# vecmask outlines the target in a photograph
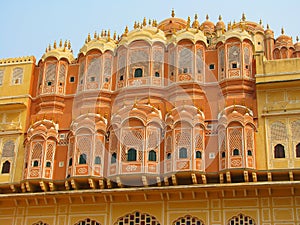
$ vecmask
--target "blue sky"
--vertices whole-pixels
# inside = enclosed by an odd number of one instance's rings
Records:
[[[145,16],[148,19],[155,19],[159,22],[164,19],[169,17],[173,7],[177,17],[186,19],[190,15],[192,19],[197,12],[200,22],[204,21],[207,13],[212,21],[216,23],[220,14],[221,14],[226,25],[230,21],[239,21],[243,12],[245,13],[248,20],[257,22],[262,19],[264,26],[268,23],[275,32],[276,38],[280,33],[281,27],[284,27],[286,34],[290,36],[295,40],[297,35],[300,35],[299,16],[300,0],[286,0],[281,2],[276,0],[175,0],[153,0],[149,1],[135,0],[116,0],[112,1],[106,0],[53,0],[49,1],[33,0],[22,1],[22,0],[1,1],[1,8],[0,19],[1,23],[0,44],[0,58],[17,57],[22,56],[33,55],[39,60],[44,52],[46,47],[55,40],[66,39],[70,40],[74,51],[74,56],[77,57],[78,51],[83,45],[88,33],[101,32],[102,29],[110,29],[112,34],[115,30],[120,35],[127,24],[131,30],[135,21],[142,21]]]

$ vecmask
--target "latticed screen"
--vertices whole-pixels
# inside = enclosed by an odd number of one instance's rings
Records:
[[[48,82],[52,82],[53,85],[55,81],[56,71],[56,64],[48,64],[46,70],[46,74],[45,78],[46,84],[46,86]]]
[[[226,144],[225,139],[225,132],[224,130],[220,130],[218,133],[218,139],[219,147],[219,151],[222,152],[220,153],[225,152],[226,148],[225,147],[225,142]]]
[[[163,58],[163,49],[161,48],[154,48],[153,51],[153,68],[154,72],[160,72],[162,68]]]
[[[48,225],[48,224],[40,221],[38,222],[31,225]]]
[[[187,48],[184,48],[180,51],[179,56],[179,73],[192,73],[192,69],[193,55],[191,50]]]
[[[0,84],[1,86],[3,82],[4,72],[3,70],[0,70]]]
[[[91,59],[88,65],[87,74],[88,82],[89,82],[93,81],[89,79],[92,77],[96,77],[95,78],[94,82],[95,81],[97,80],[98,82],[99,75],[101,72],[101,58],[95,58]]]
[[[229,49],[228,53],[229,63],[229,64],[233,63],[237,63],[237,67],[239,67],[240,63],[240,48],[237,46],[231,46]]]
[[[225,66],[225,56],[224,49],[221,49],[219,52],[219,69],[220,79],[224,79],[225,77],[225,72],[224,74]]]
[[[202,221],[195,217],[190,216],[187,216],[180,218],[172,223],[174,224],[172,225],[204,225],[204,223]]]
[[[64,83],[65,81],[66,66],[63,64],[60,65],[59,74],[59,81],[60,83]]]
[[[292,137],[294,141],[300,141],[300,120],[296,120],[298,121],[294,121],[291,123]]]
[[[100,225],[100,223],[94,220],[92,220],[88,218],[82,221],[80,221],[74,225]]]
[[[198,134],[195,139],[195,148],[198,150],[203,150],[203,139],[202,134]]]
[[[230,219],[228,223],[226,224],[229,225],[255,225],[255,223],[253,219],[251,217],[243,215],[244,214],[240,214],[240,215],[234,217]]]
[[[197,73],[199,74],[203,73],[203,61],[202,57],[203,53],[201,49],[197,49],[196,58],[197,56],[196,61],[197,69]]]
[[[42,156],[42,145],[39,143],[35,143],[33,147],[32,154],[32,160],[36,159],[40,160]]]
[[[52,161],[52,160],[54,153],[54,147],[52,143],[50,145],[49,143],[47,147],[46,160]]]
[[[235,150],[235,149],[239,150],[239,153],[242,149],[242,128],[238,127],[239,128],[230,128],[229,131],[229,146],[231,151]]]
[[[22,83],[23,77],[23,69],[21,68],[15,68],[13,71],[12,84],[18,84]]]
[[[152,130],[148,130],[147,140],[148,138],[147,145],[147,149],[156,149],[158,147],[159,143],[159,135],[157,130],[151,129]]]
[[[147,214],[143,214],[139,212],[136,212],[132,214],[129,214],[119,219],[117,223],[114,224],[116,225],[160,225],[160,224],[155,217]]]
[[[8,140],[10,141],[5,142],[4,147],[3,145],[2,157],[14,157],[14,151],[15,145],[13,141],[12,140]]]
[[[270,128],[271,132],[271,139],[274,140],[280,140],[280,141],[288,139],[287,138],[287,132],[286,125],[284,123],[280,122],[276,122],[272,123]]]
[[[254,143],[253,136],[253,131],[250,127],[249,129],[246,129],[247,145],[247,150],[251,150],[252,152]]]

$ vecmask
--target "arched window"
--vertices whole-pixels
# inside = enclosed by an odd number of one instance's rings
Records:
[[[180,159],[187,158],[187,149],[185,148],[180,148],[179,153],[179,157]]]
[[[233,151],[233,155],[236,156],[240,155],[240,151],[238,149],[234,149]]]
[[[237,216],[235,216],[230,219],[227,224],[228,225],[256,225],[255,221],[251,217],[243,215],[244,214],[240,214]]]
[[[100,223],[94,220],[92,220],[89,218],[86,219],[81,221],[80,221],[74,224],[75,225],[100,225]]]
[[[98,156],[95,157],[95,162],[94,163],[98,165],[101,164],[101,158]]]
[[[39,161],[38,160],[34,160],[33,163],[33,167],[38,167],[39,165]]]
[[[201,159],[202,158],[202,154],[201,151],[196,151],[196,157],[197,159]]]
[[[167,159],[171,159],[171,155],[172,157],[171,153],[167,153]]]
[[[116,162],[117,156],[118,155],[114,152],[111,157],[111,164],[117,163]]]
[[[160,76],[159,72],[155,72],[155,77],[160,77]]]
[[[141,68],[137,68],[136,70],[135,68],[134,76],[135,78],[140,77],[144,76],[143,75],[143,70]]]
[[[84,153],[80,155],[79,160],[79,164],[86,164],[87,162],[87,158],[86,153],[85,155]]]
[[[247,154],[248,156],[252,156],[252,151],[251,150],[247,150]]]
[[[10,171],[10,165],[11,165],[9,161],[5,161],[2,166],[2,170],[1,173],[3,174],[11,172]]]
[[[184,217],[178,218],[177,220],[173,221],[172,225],[187,225],[185,224],[194,225],[204,225],[203,221],[197,218],[198,217],[189,216],[191,215],[187,215]]]
[[[300,157],[300,144],[299,142],[296,146],[296,156],[297,158]]]
[[[145,213],[138,212],[134,212],[130,214],[128,214],[118,219],[116,223],[113,224],[116,225],[121,225],[142,224],[149,225],[147,224],[156,225],[160,225],[159,221],[153,216]]]
[[[15,68],[13,71],[12,79],[12,83],[13,85],[16,84],[21,84],[23,79],[23,69],[21,68]]]
[[[221,157],[224,158],[225,158],[226,154],[224,151],[221,153]]]
[[[137,151],[134,149],[132,148],[128,150],[127,157],[127,161],[136,161],[137,155]]]
[[[48,225],[48,224],[41,221],[38,222],[31,225]]]
[[[152,151],[149,151],[148,160],[149,161],[156,161],[156,152],[154,150],[150,150]]]
[[[274,157],[277,158],[285,158],[285,153],[284,146],[280,144],[277,144],[274,149]]]
[[[51,167],[51,162],[47,161],[49,162],[46,162],[46,167]]]

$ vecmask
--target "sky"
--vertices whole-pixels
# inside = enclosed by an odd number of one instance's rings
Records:
[[[283,1],[273,0],[150,0],[146,1],[140,0],[55,0],[48,1],[34,0],[10,0],[0,2],[1,11],[0,16],[0,58],[8,58],[34,55],[38,62],[44,53],[47,46],[55,40],[59,43],[59,39],[71,41],[74,57],[76,58],[89,32],[92,37],[95,31],[99,33],[104,29],[110,29],[112,34],[115,31],[121,35],[128,24],[130,30],[133,29],[134,21],[142,21],[145,16],[147,19],[155,19],[159,22],[171,16],[171,10],[174,9],[176,17],[187,19],[189,15],[193,19],[196,12],[201,24],[208,13],[210,20],[216,23],[220,14],[226,24],[231,21],[240,21],[243,12],[245,13],[247,20],[257,22],[261,19],[265,28],[269,23],[271,29],[275,31],[275,37],[280,36],[282,26],[286,35],[292,36],[294,41],[300,33],[299,16],[300,0],[287,0]]]

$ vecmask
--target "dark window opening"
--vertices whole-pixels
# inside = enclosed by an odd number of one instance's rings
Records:
[[[51,86],[52,84],[51,80],[50,82],[49,80],[47,83],[47,86]]]
[[[73,162],[72,158],[70,158],[69,161],[69,166],[72,166]]]
[[[185,148],[180,148],[179,153],[179,157],[180,159],[187,158],[187,149]]]
[[[137,68],[136,70],[135,68],[134,77],[136,78],[144,76],[143,75],[143,70],[141,68]]]
[[[225,152],[222,152],[221,155],[222,158],[225,158],[226,154]]]
[[[232,63],[232,69],[236,69],[237,67],[237,63]]]
[[[10,167],[11,165],[9,161],[5,161],[2,166],[2,170],[1,173],[3,174],[11,172],[10,171]]]
[[[46,167],[51,167],[51,162],[46,162]]]
[[[80,155],[79,160],[79,164],[86,164],[87,162],[87,158],[86,153],[85,155],[84,153]]]
[[[155,72],[155,77],[160,77],[160,76],[159,72]]]
[[[215,65],[214,64],[210,64],[209,67],[210,70],[214,70],[215,69]]]
[[[136,149],[131,148],[131,149],[128,150],[127,157],[127,161],[136,161],[137,157],[137,153]]]
[[[149,151],[148,160],[149,161],[156,161],[156,152],[154,150],[150,150],[152,151]]]
[[[73,77],[70,77],[70,83],[74,83],[75,81],[75,77],[71,76]]]
[[[248,69],[249,69],[249,65],[245,65],[245,68]]]
[[[82,81],[81,79],[80,84],[83,84],[83,80]]]
[[[252,151],[250,150],[248,150],[247,153],[248,156],[252,156]]]
[[[105,82],[108,82],[109,80],[110,79],[106,77],[105,80]]]
[[[188,69],[187,68],[183,68],[183,73],[188,73]]]
[[[39,165],[39,161],[37,160],[36,159],[33,163],[33,167],[38,167]]]
[[[26,161],[25,166],[25,170],[28,166],[28,163]]]
[[[261,45],[261,42],[258,42],[258,45]]]
[[[61,82],[60,81],[59,86],[62,86],[64,84]]]
[[[299,158],[300,156],[300,144],[299,142],[296,146],[296,157]]]
[[[125,76],[121,75],[119,80],[122,81],[124,80],[124,77]]]
[[[98,155],[96,158],[95,156],[95,163],[96,165],[100,165],[101,163],[101,159]]]
[[[221,71],[224,72],[224,68],[221,68]]]
[[[171,76],[174,76],[174,74],[175,73],[171,72]]]
[[[233,155],[236,156],[240,155],[240,151],[238,149],[234,149],[233,151]]]
[[[198,70],[198,74],[201,74],[201,70]]]
[[[111,157],[111,164],[112,164],[116,163],[117,155],[116,153],[113,153]]]
[[[90,77],[90,82],[94,82],[96,80],[95,77]]]
[[[274,157],[277,158],[285,158],[285,153],[284,146],[280,144],[277,144],[274,149]]]
[[[196,157],[197,159],[201,159],[202,158],[202,154],[201,151],[196,151]]]
[[[171,153],[167,153],[167,159],[171,159]]]

